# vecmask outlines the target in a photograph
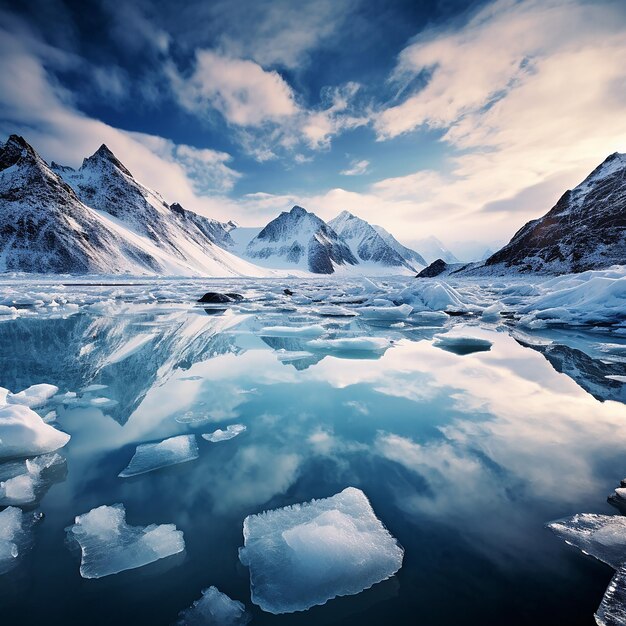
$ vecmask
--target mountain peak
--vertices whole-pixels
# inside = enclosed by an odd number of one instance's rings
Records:
[[[107,146],[104,142],[94,153],[91,157],[85,158],[83,161],[82,168],[87,168],[90,166],[103,163],[107,163],[111,164],[128,176],[133,177],[130,172]]]
[[[294,205],[290,211],[289,213],[293,216],[296,217],[302,216],[307,214],[307,210],[302,207],[298,205]]]
[[[0,171],[4,170],[13,165],[26,155],[32,159],[41,161],[33,147],[22,137],[12,133],[4,144],[0,144]]]

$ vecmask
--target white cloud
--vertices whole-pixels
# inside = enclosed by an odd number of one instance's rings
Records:
[[[277,122],[294,115],[298,109],[292,89],[276,71],[267,71],[253,61],[227,57],[210,50],[197,50],[196,55],[196,64],[193,73],[187,78],[182,77],[171,65],[169,71],[175,93],[180,103],[189,110],[196,113],[207,114],[212,109],[218,110],[229,123],[242,127],[258,126],[268,122]]]
[[[362,175],[368,172],[368,170],[370,163],[368,160],[352,160],[350,167],[339,172],[341,175],[350,176],[355,176]]]

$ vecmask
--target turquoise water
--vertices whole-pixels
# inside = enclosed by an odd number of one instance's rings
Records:
[[[58,385],[60,393],[77,392],[77,397],[53,402],[39,412],[57,409],[59,427],[73,436],[61,452],[68,465],[36,506],[46,517],[35,529],[35,544],[17,569],[0,578],[2,624],[169,624],[211,584],[246,605],[257,624],[590,624],[613,571],[558,541],[544,526],[546,521],[584,511],[615,513],[605,499],[625,475],[626,407],[619,402],[601,401],[582,388],[598,373],[559,374],[539,351],[519,344],[504,324],[486,324],[467,318],[409,320],[401,326],[368,323],[357,318],[319,318],[302,308],[223,311],[184,304],[125,304],[113,311],[80,311],[72,315],[23,317],[0,323],[0,385],[16,391],[39,381]],[[339,598],[302,613],[273,616],[250,603],[248,570],[238,561],[243,519],[249,514],[335,494],[349,485],[363,489],[377,515],[405,549],[404,565],[397,575],[355,596]],[[83,580],[79,574],[79,557],[64,544],[64,528],[95,506],[123,502],[129,524],[173,523],[185,533],[186,552],[146,567],[97,580]],[[117,478],[139,443],[187,433],[206,433],[233,423],[244,423],[248,430],[234,439],[213,444],[198,437],[200,457],[194,461],[128,479]],[[387,349],[354,352],[311,347],[304,338],[262,336],[264,326],[297,326],[322,323],[331,334],[388,338],[392,343]],[[460,354],[433,345],[433,335],[448,332],[491,340],[491,350]],[[557,338],[563,345],[594,346],[602,334],[560,330]],[[81,395],[81,388],[97,382],[107,388]],[[95,396],[108,399],[101,409],[88,405]]]

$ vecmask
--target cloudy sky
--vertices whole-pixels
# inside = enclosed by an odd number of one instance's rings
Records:
[[[167,200],[218,219],[235,219],[243,225],[261,225],[296,202],[328,219],[345,208],[390,230],[407,244],[433,233],[462,255],[503,243],[526,221],[546,213],[565,189],[574,186],[611,152],[626,151],[626,3],[622,0],[464,0],[193,0],[183,3],[167,0],[93,1],[32,0],[24,4],[0,0],[0,137],[21,133],[46,159],[77,166],[104,141],[143,183],[160,191]]]

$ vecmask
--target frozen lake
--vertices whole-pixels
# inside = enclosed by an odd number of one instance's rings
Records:
[[[590,290],[606,304],[606,316],[592,323],[571,297],[532,308],[558,288],[515,281],[455,284],[434,292],[403,292],[413,279],[280,280],[124,281],[117,277],[110,286],[70,279],[24,281],[18,277],[0,284],[0,386],[16,393],[40,382],[57,386],[59,391],[32,407],[54,427],[72,436],[23,509],[46,514],[32,527],[31,546],[8,573],[0,575],[2,624],[170,624],[211,586],[244,605],[254,624],[581,625],[590,625],[614,570],[566,545],[545,527],[546,522],[582,512],[617,514],[606,498],[624,479],[626,335],[614,286],[602,283]],[[342,596],[300,612],[273,615],[251,602],[250,569],[239,560],[244,518],[266,511],[338,494],[350,486],[362,491],[379,521],[405,551],[398,573],[354,595]],[[67,543],[65,529],[97,506],[119,504],[124,506],[128,526],[173,525],[171,554],[148,565],[93,579],[80,577],[80,552]],[[195,303],[205,291],[236,292],[245,298],[220,305]],[[316,553],[301,567],[328,561]],[[358,522],[358,508],[340,523]],[[136,448],[176,437],[166,445]]]

